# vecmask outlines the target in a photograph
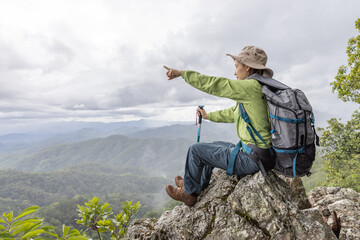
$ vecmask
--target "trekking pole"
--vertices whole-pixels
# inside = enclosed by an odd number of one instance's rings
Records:
[[[197,142],[201,141],[200,140],[201,125],[202,121],[202,117],[201,112],[199,112],[199,116],[198,123],[199,124],[198,127],[197,138]],[[203,109],[205,107],[202,105],[198,107],[201,108],[199,109]]]

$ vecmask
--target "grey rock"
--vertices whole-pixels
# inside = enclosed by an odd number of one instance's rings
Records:
[[[159,219],[138,219],[131,224],[128,231],[127,239],[230,239],[262,239],[278,239],[285,240],[290,239],[337,239],[329,226],[324,220],[322,215],[318,209],[306,209],[309,204],[305,194],[298,196],[300,192],[306,193],[300,180],[289,180],[285,181],[270,171],[265,179],[260,173],[245,177],[239,180],[235,177],[228,177],[222,169],[213,174],[209,187],[199,196],[198,201],[192,208],[183,204],[163,213]]]
[[[334,210],[337,215],[341,220],[341,229],[339,239],[344,239],[351,240],[360,239],[360,193],[348,188],[332,187],[318,187],[318,188],[311,190],[309,194],[309,199],[315,210],[316,209],[322,213],[323,217],[329,226],[332,226],[333,220],[332,214]]]
[[[269,174],[265,180],[259,173],[253,176],[248,176],[240,180],[234,191],[230,197],[230,202],[232,209],[242,216],[246,216],[254,222],[261,229],[265,232],[273,239],[336,239],[331,230],[321,219],[321,215],[315,211],[310,213],[303,211],[299,206],[299,197],[293,198],[294,194],[290,185],[273,173]],[[295,181],[301,181],[300,179]]]
[[[307,209],[312,207],[312,206],[306,194],[306,191],[303,185],[301,178],[295,178],[297,179],[291,178],[290,178],[280,175],[276,175],[279,177],[284,181],[290,186],[291,190],[290,195],[291,193],[291,197],[296,204],[298,205],[299,209]]]

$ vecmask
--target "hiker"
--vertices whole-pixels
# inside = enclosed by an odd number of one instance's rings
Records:
[[[187,155],[184,178],[180,176],[175,176],[175,182],[177,186],[167,185],[166,190],[169,196],[174,199],[183,202],[189,206],[193,206],[196,202],[199,195],[209,184],[212,172],[215,167],[230,171],[230,175],[234,174],[240,177],[253,174],[261,170],[268,170],[273,168],[274,164],[270,151],[271,143],[270,126],[267,103],[263,95],[261,85],[256,79],[251,79],[251,75],[258,74],[267,77],[273,77],[273,71],[265,66],[267,62],[267,56],[263,49],[253,46],[247,46],[237,55],[226,54],[234,59],[235,65],[235,74],[236,80],[232,80],[219,77],[206,76],[194,71],[184,71],[178,70],[164,66],[169,81],[181,76],[190,85],[200,90],[209,94],[234,100],[236,103],[233,107],[218,111],[208,113],[203,109],[197,108],[198,114],[201,114],[203,118],[214,122],[235,123],[236,132],[240,140],[239,144],[236,146],[232,143],[218,141],[211,143],[196,143],[190,146]],[[256,129],[260,136],[251,133],[248,125],[241,116],[241,107],[247,113],[251,121],[252,126]],[[258,150],[259,154],[249,154],[243,149],[249,146]],[[233,154],[234,164],[229,169],[228,162]]]

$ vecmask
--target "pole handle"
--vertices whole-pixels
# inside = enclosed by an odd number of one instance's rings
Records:
[[[200,133],[201,129],[202,117],[201,112],[199,112],[199,118],[198,123],[199,123],[198,127],[197,138],[197,142],[200,142]],[[205,107],[202,105],[200,105],[199,108],[202,109]]]
[[[199,114],[199,119],[198,123],[201,124],[202,122],[202,115],[200,111]],[[202,109],[205,107],[202,105],[200,105],[199,108]]]

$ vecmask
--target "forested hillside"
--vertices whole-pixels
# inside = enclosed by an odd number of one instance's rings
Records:
[[[38,139],[28,133],[24,139],[20,135],[16,134],[16,136],[10,135],[0,137],[4,146],[2,148],[0,154],[0,169],[11,168],[24,171],[40,171],[38,172],[50,171],[71,166],[75,164],[87,162],[94,162],[111,167],[132,167],[134,163],[139,168],[146,168],[151,167],[155,175],[164,171],[176,171],[183,168],[184,154],[187,150],[188,146],[196,141],[197,126],[193,124],[181,125],[175,125],[156,128],[149,128],[145,130],[137,131],[130,131],[140,127],[132,128],[130,124],[127,130],[123,129],[113,129],[114,134],[100,138],[99,136],[105,135],[109,135],[109,129],[80,129],[70,133],[57,135],[38,142],[28,142],[27,139]],[[202,127],[201,140],[208,142],[218,140],[236,142],[237,138],[233,124],[217,124],[204,122]],[[182,165],[174,168],[172,164],[176,162],[182,162]],[[115,132],[124,132],[126,135],[116,135]],[[80,139],[88,139],[84,141],[75,141]],[[90,136],[98,136],[91,139]]]
[[[64,170],[46,173],[30,173],[20,172],[13,170],[4,170],[0,171],[0,211],[7,211],[11,209],[15,211],[32,205],[45,206],[65,198],[71,198],[78,195],[99,196],[105,196],[113,193],[125,195],[138,195],[155,194],[160,193],[167,182],[165,178],[161,177],[150,177],[140,170],[138,171],[128,169],[128,173],[119,170],[119,173],[106,173],[93,171],[89,172],[76,169],[72,170]]]
[[[75,165],[84,164],[90,165],[95,164],[115,168],[130,168],[135,167],[138,169],[145,169],[155,175],[169,175],[179,171],[184,165],[184,159],[188,146],[192,143],[188,140],[184,139],[131,139],[127,137],[118,135],[114,135],[106,138],[99,138],[77,143],[58,145],[43,149],[31,154],[14,159],[11,163],[8,163],[8,167],[15,169],[24,171],[45,172],[52,171],[65,168],[69,168]]]

